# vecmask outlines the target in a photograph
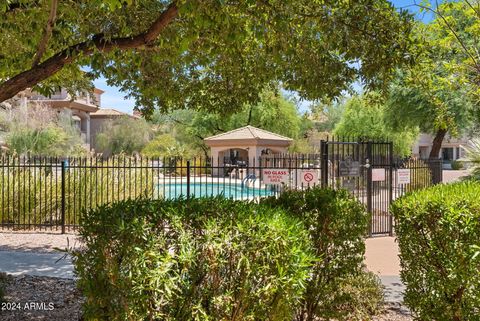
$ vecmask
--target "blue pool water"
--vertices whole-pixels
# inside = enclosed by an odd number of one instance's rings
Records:
[[[190,197],[204,197],[222,195],[227,198],[240,199],[251,199],[255,197],[264,197],[274,195],[275,191],[268,189],[263,189],[248,187],[242,187],[238,184],[218,183],[190,183]],[[172,183],[170,184],[166,184],[162,184],[158,187],[163,190],[163,194],[166,199],[173,199],[178,198],[181,196],[186,197],[187,193],[187,183]]]

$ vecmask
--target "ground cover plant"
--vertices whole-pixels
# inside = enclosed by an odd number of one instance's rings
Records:
[[[439,185],[409,194],[393,203],[392,212],[396,220],[395,228],[400,247],[401,277],[406,286],[404,301],[420,320],[443,320],[468,321],[480,320],[480,183],[475,181],[467,181],[459,183],[444,185]]]
[[[365,248],[364,238],[368,228],[369,216],[362,205],[345,190],[324,189],[316,187],[303,191],[293,190],[284,192],[277,198],[272,197],[264,200],[263,203],[273,207],[279,207],[284,209],[292,216],[302,221],[309,234],[316,256],[321,259],[312,267],[311,277],[308,282],[306,291],[296,315],[296,320],[316,320],[320,318],[328,319],[333,318],[353,320],[369,313],[372,308],[362,308],[361,297],[354,295],[346,289],[352,282],[346,281],[355,279],[361,283]],[[372,288],[378,288],[378,283],[368,281],[373,279],[365,275],[362,282]],[[381,296],[376,295],[372,305],[378,309],[379,302],[382,300]],[[364,298],[371,297],[366,294]]]
[[[284,211],[249,203],[218,198],[171,201],[154,201],[144,200],[119,202],[110,206],[104,206],[89,212],[82,222],[80,233],[85,242],[86,250],[75,253],[75,264],[80,286],[86,296],[85,319],[106,320],[144,319],[185,320],[291,320],[305,288],[311,265],[314,259],[306,232],[298,220],[287,215]]]

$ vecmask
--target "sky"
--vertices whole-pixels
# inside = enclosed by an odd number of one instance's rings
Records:
[[[105,78],[102,77],[94,81],[94,86],[105,91],[105,92],[102,96],[102,108],[113,108],[128,113],[132,113],[135,102],[134,100],[125,98],[126,94],[121,92],[118,87],[108,86]],[[416,14],[416,18],[425,22],[432,20],[432,14],[428,13],[422,13],[418,11],[418,7],[415,6],[415,2],[419,3],[421,0],[393,0],[394,7],[406,9]],[[299,110],[302,112],[307,110],[311,102],[307,101],[301,101],[299,104]]]

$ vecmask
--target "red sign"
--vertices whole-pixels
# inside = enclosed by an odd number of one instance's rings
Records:
[[[318,182],[318,170],[312,170],[308,169],[310,170],[302,170],[300,176],[301,174],[301,183],[305,185],[312,185]]]
[[[264,184],[275,184],[288,183],[290,175],[290,171],[287,169],[263,169],[262,172],[263,180]]]

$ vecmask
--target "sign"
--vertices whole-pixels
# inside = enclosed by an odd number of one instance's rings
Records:
[[[301,184],[306,185],[312,185],[317,183],[318,181],[318,170],[301,170],[300,174],[301,176]]]
[[[373,169],[372,170],[372,181],[385,181],[385,168],[375,168]]]
[[[411,181],[410,176],[410,169],[398,169],[397,172],[397,184],[410,184]]]
[[[290,175],[290,173],[288,169],[263,169],[262,172],[263,180],[264,184],[275,184],[288,183]]]
[[[345,190],[353,191],[357,188],[357,184],[356,180],[358,180],[355,178],[344,178],[342,182],[342,188],[347,189]]]
[[[339,176],[345,177],[345,176],[349,177],[360,176],[360,165],[359,161],[345,160],[347,161],[340,161],[339,164]]]

